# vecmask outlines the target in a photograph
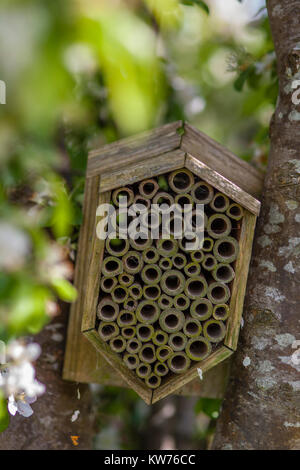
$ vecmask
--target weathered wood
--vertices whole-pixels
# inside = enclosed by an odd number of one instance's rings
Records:
[[[169,172],[184,167],[185,153],[180,150],[174,150],[174,151],[163,154],[149,160],[146,165],[144,161],[137,163],[128,163],[126,168],[122,168],[115,171],[108,171],[101,176],[101,192],[107,191],[124,185],[131,184],[141,180]]]
[[[224,344],[231,349],[236,350],[238,341],[239,333],[243,310],[245,292],[251,256],[253,240],[256,222],[256,216],[255,216],[247,211],[245,211],[242,223],[239,244],[239,255],[235,267],[235,278],[233,283],[230,304],[230,315],[227,321],[227,330]]]
[[[135,163],[158,156],[176,149],[180,147],[181,140],[181,136],[178,131],[183,125],[182,121],[178,121],[139,135],[121,140],[115,143],[104,146],[101,148],[90,152],[87,169],[87,177],[98,175],[106,171],[113,171],[122,168],[126,168],[129,163]]]
[[[184,134],[182,140],[181,149],[185,151],[234,183],[239,187],[256,198],[259,198],[262,192],[264,176],[261,172],[236,156],[223,146],[186,122],[184,125]]]
[[[188,169],[202,178],[207,182],[226,195],[236,202],[240,204],[254,214],[258,216],[260,209],[260,202],[242,189],[220,174],[213,170],[213,169],[189,154],[188,154],[186,158],[185,165]]]

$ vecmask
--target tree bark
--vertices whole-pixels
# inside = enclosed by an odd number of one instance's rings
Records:
[[[262,210],[258,222],[244,308],[244,323],[237,352],[235,356],[229,384],[217,427],[213,449],[300,449],[300,335],[299,316],[300,294],[300,161],[299,157],[300,137],[300,80],[300,49],[300,0],[269,0],[267,6],[278,64],[279,88],[279,98],[270,128],[271,146],[262,204]]]
[[[63,381],[61,377],[64,353],[64,340],[66,336],[66,331],[69,306],[65,304],[62,307],[62,313],[58,316],[38,335],[31,339],[42,346],[42,353],[36,365],[36,378],[47,386],[46,391],[32,406],[34,413],[31,417],[25,418],[18,414],[11,418],[9,427],[0,435],[0,450],[63,450],[92,449],[92,440],[95,434],[94,417],[92,406],[91,394],[87,385]],[[77,417],[76,421],[71,421],[72,416]]]

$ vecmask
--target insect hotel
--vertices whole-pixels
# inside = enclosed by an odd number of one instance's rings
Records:
[[[198,393],[202,386],[199,376],[203,378],[203,386],[213,367],[224,380],[225,371],[220,368],[222,362],[227,363],[237,345],[255,225],[260,208],[259,196],[262,188],[262,177],[258,171],[188,124],[176,122],[139,136],[122,140],[93,151],[89,154],[84,206],[84,216],[77,258],[75,283],[80,295],[71,312],[64,372],[64,378],[71,380],[128,386],[137,392],[149,405],[171,394],[183,391]],[[141,208],[141,218],[148,236],[129,237],[123,223],[125,215],[127,224],[136,222],[135,207]],[[172,206],[183,213],[192,233],[177,237],[175,231],[177,214],[169,211]],[[104,205],[112,209],[114,216],[111,220],[98,209]],[[201,242],[197,223],[197,207],[202,207]],[[117,236],[105,236],[108,223],[116,230]],[[168,237],[165,230],[165,220],[168,220]]]

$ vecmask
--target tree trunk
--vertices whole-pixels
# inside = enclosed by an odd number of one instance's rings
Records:
[[[31,417],[25,418],[20,415],[12,416],[7,430],[0,434],[0,450],[48,450],[91,449],[95,429],[93,425],[93,413],[91,407],[91,394],[87,385],[63,381],[61,377],[62,371],[64,351],[64,340],[66,336],[66,330],[68,314],[68,307],[65,303],[62,308],[62,313],[38,335],[31,339],[42,346],[42,353],[36,365],[36,375],[38,380],[46,385],[46,392],[32,406],[34,413]],[[76,421],[71,421],[72,416],[77,417]]]
[[[300,161],[299,157],[300,133],[300,0],[268,0],[268,10],[278,63],[278,72],[280,84],[279,97],[275,114],[272,119],[270,131],[271,147],[262,204],[262,210],[258,222],[244,308],[244,324],[221,414],[217,427],[213,449],[300,449],[300,337],[299,316],[300,294]]]

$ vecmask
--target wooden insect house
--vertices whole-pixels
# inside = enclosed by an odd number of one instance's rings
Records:
[[[149,404],[179,391],[186,385],[230,357],[237,345],[255,225],[260,207],[259,197],[262,185],[262,178],[258,171],[188,124],[176,122],[136,137],[123,140],[90,152],[88,163],[84,208],[84,217],[77,258],[75,283],[79,291],[79,297],[71,312],[64,376],[68,379],[82,381],[107,383],[102,365],[111,366],[116,373]],[[175,214],[166,219],[162,216],[173,205],[185,214],[192,228],[196,226],[196,207],[202,207],[201,243],[191,247],[186,234],[179,238],[174,235]],[[136,212],[129,211],[138,205],[144,209],[140,218],[147,230],[148,237],[130,238],[124,231],[122,222],[126,210],[126,222],[134,222]],[[98,209],[105,203],[115,216],[112,220]],[[110,220],[118,235],[104,237]],[[166,238],[163,221],[168,219],[170,236]],[[197,227],[190,238],[194,243],[197,237]],[[153,238],[151,229],[156,229],[157,236]],[[120,203],[125,196],[125,205]]]

